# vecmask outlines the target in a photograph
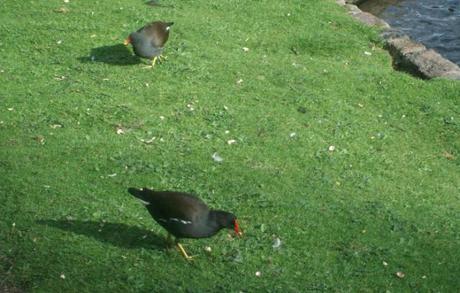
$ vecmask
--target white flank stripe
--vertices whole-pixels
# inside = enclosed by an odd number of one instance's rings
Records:
[[[183,224],[192,224],[192,222],[190,221],[188,221],[176,218],[169,218],[169,221],[173,221],[182,223]]]

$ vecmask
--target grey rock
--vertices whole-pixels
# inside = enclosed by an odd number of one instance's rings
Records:
[[[384,38],[386,41],[386,45],[390,53],[394,59],[395,66],[416,74],[424,78],[433,78],[440,77],[457,80],[460,80],[460,68],[452,62],[444,58],[434,50],[428,49],[423,45],[412,40],[407,36],[402,36],[387,34]]]
[[[351,15],[356,19],[365,24],[371,26],[377,26],[377,27],[389,29],[391,27],[388,23],[381,19],[367,12],[365,12],[361,10],[355,5],[354,5],[349,4],[345,5],[348,10],[350,15]]]
[[[367,0],[345,0],[346,3],[351,4],[358,5],[366,1]]]

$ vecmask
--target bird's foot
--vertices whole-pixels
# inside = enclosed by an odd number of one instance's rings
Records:
[[[176,245],[181,253],[184,257],[186,260],[191,261],[193,258],[193,256],[189,256],[186,252],[182,245],[180,243],[176,243]]]
[[[161,63],[163,61],[164,60],[162,59],[167,60],[167,56],[161,55],[160,56],[159,54],[158,59]]]
[[[152,60],[152,61],[151,65],[145,66],[144,65],[143,69],[153,69],[155,65],[157,60],[158,60],[158,57],[154,57]]]
[[[156,62],[159,58],[157,56],[153,58],[152,63],[152,68],[155,66]]]

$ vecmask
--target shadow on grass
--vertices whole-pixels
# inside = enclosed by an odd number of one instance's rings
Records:
[[[38,220],[37,223],[82,235],[90,237],[102,242],[111,244],[119,247],[132,249],[136,248],[157,249],[162,249],[166,247],[164,238],[158,236],[150,231],[133,226],[129,226],[121,223],[106,223],[89,221],[67,220]]]
[[[140,58],[132,54],[129,48],[123,44],[118,44],[114,45],[108,46],[103,46],[91,49],[89,56],[78,57],[78,60],[83,63],[88,63],[97,62],[104,63],[112,65],[132,65],[141,63]]]
[[[175,6],[171,5],[160,4],[158,0],[152,0],[145,2],[145,4],[153,7],[160,7],[171,8],[175,8],[173,7]]]

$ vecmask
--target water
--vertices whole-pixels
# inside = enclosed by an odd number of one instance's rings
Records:
[[[435,50],[446,58],[459,65],[460,65],[460,0],[369,0],[359,7],[363,10],[367,11],[385,20],[393,27],[398,29],[409,36],[413,39],[423,44],[427,47]]]

